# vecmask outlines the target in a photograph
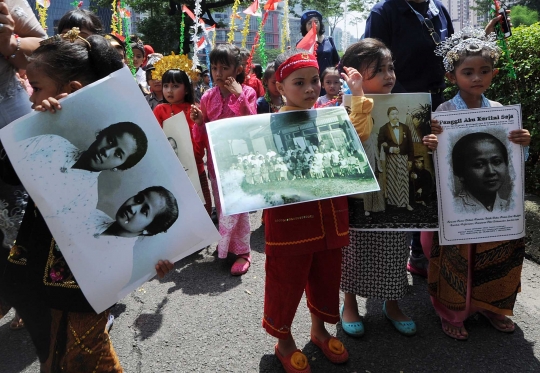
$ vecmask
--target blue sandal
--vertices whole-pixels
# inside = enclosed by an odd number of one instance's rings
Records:
[[[414,321],[413,320],[405,321],[396,321],[390,318],[387,313],[386,310],[386,302],[384,302],[383,307],[383,313],[387,319],[391,322],[396,329],[397,331],[406,336],[412,336],[416,334],[416,325]]]
[[[343,331],[348,335],[354,337],[359,337],[363,336],[365,331],[363,322],[362,321],[352,322],[346,322],[343,320],[344,304],[343,304],[340,309],[340,318]]]

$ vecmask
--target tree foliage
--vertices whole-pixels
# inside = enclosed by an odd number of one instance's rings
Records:
[[[512,24],[516,27],[522,25],[529,26],[539,21],[539,17],[538,12],[531,9],[525,6],[518,5],[511,8],[511,14]]]
[[[513,29],[513,35],[506,40],[514,63],[514,67],[517,77],[516,81],[510,78],[502,60],[499,62],[500,70],[499,74],[494,78],[490,87],[485,93],[486,98],[497,101],[504,105],[521,104],[523,127],[529,130],[532,136],[531,147],[531,154],[529,160],[526,164],[526,191],[540,195],[540,164],[539,160],[540,150],[540,112],[537,107],[540,100],[540,22],[529,26],[520,26]],[[444,91],[447,99],[453,97],[458,90],[453,86]]]

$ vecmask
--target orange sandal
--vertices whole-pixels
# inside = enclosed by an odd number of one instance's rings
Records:
[[[329,338],[323,342],[319,341],[316,337],[312,335],[311,340],[315,345],[321,349],[323,353],[332,363],[337,364],[345,363],[348,360],[349,356],[348,352],[345,348],[341,341],[334,337]]]
[[[276,343],[275,348],[275,354],[281,363],[286,373],[312,373],[306,356],[298,349],[287,356],[283,356],[280,352]]]

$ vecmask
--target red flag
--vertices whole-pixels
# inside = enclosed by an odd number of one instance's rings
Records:
[[[261,14],[259,8],[259,1],[257,0],[255,0],[248,8],[243,11],[243,13],[255,16],[260,16]]]
[[[186,13],[194,22],[195,20],[195,16],[191,11],[186,5],[183,5],[182,8],[182,12]]]
[[[281,0],[268,0],[264,7],[264,10],[271,11],[276,10],[277,6],[277,3],[283,1]]]
[[[314,54],[316,42],[317,42],[317,30],[314,24],[312,27],[310,30],[304,37],[297,45],[297,48],[306,50],[313,54]]]

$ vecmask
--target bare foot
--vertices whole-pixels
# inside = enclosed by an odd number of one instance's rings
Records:
[[[494,328],[500,331],[505,332],[513,332],[515,329],[515,325],[513,321],[507,317],[503,315],[497,314],[493,312],[485,310],[479,312],[488,319]]]
[[[463,322],[451,322],[447,320],[441,318],[442,326],[444,332],[449,336],[455,339],[464,340],[468,338],[468,333],[464,326]]]

